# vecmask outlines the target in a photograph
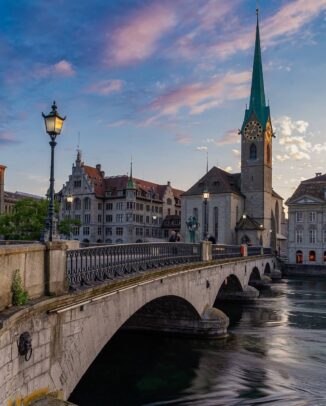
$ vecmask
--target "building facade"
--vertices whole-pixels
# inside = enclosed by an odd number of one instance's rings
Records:
[[[289,224],[288,233],[288,263],[292,265],[322,265],[326,267],[326,174],[323,175],[319,173],[315,177],[301,182],[292,196],[287,200]]]
[[[269,106],[266,106],[260,42],[259,24],[257,15],[256,37],[249,108],[245,110],[245,116],[239,133],[241,137],[241,173],[230,174],[215,166],[203,176],[198,182],[182,195],[182,217],[181,221],[182,233],[187,241],[190,237],[186,224],[189,217],[196,217],[199,224],[197,235],[198,241],[204,237],[204,225],[208,224],[208,235],[213,236],[218,243],[227,244],[233,244],[246,243],[252,245],[260,245],[277,249],[284,244],[285,237],[281,233],[283,206],[283,199],[272,189],[272,142],[274,137]],[[206,203],[203,199],[204,190],[209,193],[209,198]]]
[[[78,151],[77,158],[72,168],[72,173],[63,188],[58,195],[60,202],[60,219],[69,217],[81,221],[81,227],[74,227],[72,238],[88,243],[128,243],[158,241],[168,240],[173,232],[180,232],[181,203],[180,196],[183,191],[172,188],[169,181],[165,186],[132,177],[132,167],[129,175],[106,177],[99,164],[94,167],[85,165],[81,159],[81,152]]]

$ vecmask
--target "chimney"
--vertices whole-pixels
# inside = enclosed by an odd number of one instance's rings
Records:
[[[322,173],[321,172],[317,172],[316,175],[316,177],[318,177],[322,175]]]
[[[171,186],[171,182],[169,180],[167,183],[167,186]]]
[[[97,164],[96,167],[97,170],[100,171],[101,171],[101,164]]]
[[[101,175],[104,179],[105,175],[105,171],[101,171]]]

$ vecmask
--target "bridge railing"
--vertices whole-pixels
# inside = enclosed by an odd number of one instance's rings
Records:
[[[107,279],[112,279],[136,272],[149,270],[176,264],[201,261],[201,244],[179,243],[161,243],[110,245],[98,247],[83,248],[74,250],[67,250],[67,274],[68,282],[71,287],[77,287],[83,285],[87,285],[97,281],[101,282]]]
[[[247,249],[248,256],[254,256],[261,255],[262,253],[262,247],[258,246],[248,246]]]
[[[240,248],[240,246],[236,245],[230,245],[212,244],[212,259],[234,258],[242,256]]]

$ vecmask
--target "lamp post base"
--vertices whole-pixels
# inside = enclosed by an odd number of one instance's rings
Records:
[[[58,233],[58,226],[57,228],[58,223],[57,219],[53,219],[52,226],[52,237],[51,234],[49,223],[48,225],[47,223],[42,233],[40,240],[42,242],[56,241],[60,240],[60,236]]]

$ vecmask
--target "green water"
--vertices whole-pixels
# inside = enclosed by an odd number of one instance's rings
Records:
[[[305,279],[307,280],[289,280],[273,285],[273,294],[259,299],[255,304],[235,307],[228,306],[223,310],[230,315],[232,322],[228,339],[205,341],[146,335],[121,332],[115,335],[103,350],[82,379],[69,400],[81,406],[110,405],[118,406],[131,405],[196,405],[200,406],[217,405],[246,405],[311,406],[326,405],[326,280]]]

